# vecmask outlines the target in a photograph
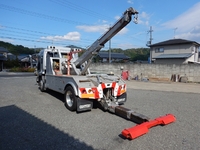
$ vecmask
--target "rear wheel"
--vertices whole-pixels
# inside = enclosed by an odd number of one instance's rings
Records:
[[[65,100],[65,106],[66,106],[68,110],[73,111],[75,111],[77,108],[77,98],[75,94],[74,89],[70,86],[68,86],[65,91],[64,99],[65,97],[64,102]]]

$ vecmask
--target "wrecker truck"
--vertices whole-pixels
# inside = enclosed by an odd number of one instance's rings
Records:
[[[93,107],[93,102],[95,101],[99,103],[105,111],[107,111],[134,122],[138,124],[134,127],[122,130],[122,135],[126,138],[133,139],[144,134],[148,132],[148,129],[154,126],[159,125],[165,125],[175,121],[175,117],[171,114],[151,120],[146,116],[138,113],[130,109],[121,106],[127,101],[126,82],[119,76],[112,74],[95,74],[90,72],[89,66],[91,62],[93,57],[103,48],[106,42],[107,42],[121,30],[132,21],[132,16],[134,16],[134,22],[137,23],[138,16],[138,12],[131,7],[125,11],[120,19],[105,33],[98,39],[78,58],[78,53],[82,51],[81,49],[66,47],[49,46],[38,54],[37,75],[37,79],[36,79],[40,89],[42,92],[48,89],[64,94],[64,102],[67,109],[71,111],[75,111],[79,112],[91,110]]]

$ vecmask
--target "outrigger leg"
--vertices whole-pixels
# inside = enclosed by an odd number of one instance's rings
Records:
[[[125,129],[120,133],[126,138],[131,139],[131,140],[143,135],[147,133],[149,129],[150,128],[159,125],[166,125],[176,121],[176,120],[175,116],[171,114],[167,114],[166,116],[159,117],[153,120],[150,120],[150,118],[144,115],[138,113],[132,110],[125,108],[121,106],[117,106],[118,105],[114,106],[110,106],[108,110],[113,113],[114,113],[119,116],[132,121],[138,124],[139,125],[134,126],[130,128]]]

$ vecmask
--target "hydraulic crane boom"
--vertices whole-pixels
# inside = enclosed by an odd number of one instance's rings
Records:
[[[92,58],[93,53],[98,53],[103,46],[104,48],[104,44],[108,41],[114,36],[122,29],[128,24],[129,24],[132,19],[132,15],[135,15],[134,20],[135,23],[137,23],[137,16],[138,12],[134,9],[131,7],[125,11],[123,15],[109,30],[98,39],[88,48],[86,52],[79,57],[74,63],[76,67],[79,67],[85,62]],[[83,69],[85,70],[90,66],[88,66]]]

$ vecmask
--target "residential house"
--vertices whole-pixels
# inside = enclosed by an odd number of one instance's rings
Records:
[[[0,47],[0,71],[4,70],[3,69],[3,62],[7,60],[7,53],[8,55],[9,51],[3,47]]]
[[[109,62],[109,57],[110,57],[111,61],[112,62],[119,62],[124,61],[125,62],[131,58],[127,56],[123,53],[113,53],[111,52],[110,56],[109,55],[109,52],[102,52],[100,51],[97,56],[97,58],[98,58],[100,62]]]
[[[192,41],[181,39],[173,39],[165,41],[150,45],[150,59],[152,63],[161,64],[182,64],[195,63],[199,63],[199,50],[200,44],[194,41]]]
[[[19,54],[21,55],[17,55],[19,56],[17,57],[19,61],[21,67],[36,67],[37,61],[36,62],[37,55],[36,57],[37,54],[30,55],[28,54]]]
[[[15,57],[17,56],[11,53],[8,53],[7,56],[8,60],[16,60],[17,57]]]

